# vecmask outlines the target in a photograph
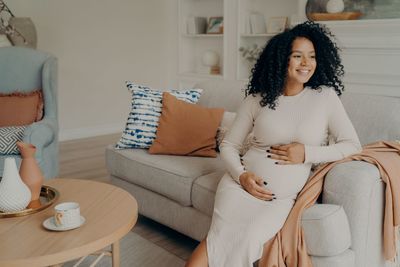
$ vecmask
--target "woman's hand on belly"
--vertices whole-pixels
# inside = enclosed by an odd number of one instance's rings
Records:
[[[290,144],[282,145],[276,145],[269,147],[271,148],[266,151],[271,154],[267,156],[267,157],[278,160],[276,164],[284,165],[291,164],[299,164],[304,163],[305,157],[305,150],[304,145],[300,143],[295,142]]]
[[[240,175],[239,180],[241,185],[248,193],[257,198],[263,200],[272,201],[270,200],[276,199],[275,194],[274,194],[269,190],[265,188],[266,182],[260,177],[251,172],[244,172],[244,173]]]

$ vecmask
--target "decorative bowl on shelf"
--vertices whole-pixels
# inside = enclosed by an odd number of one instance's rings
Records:
[[[35,213],[45,209],[46,208],[52,205],[59,197],[59,192],[54,188],[49,186],[43,185],[41,188],[40,196],[39,201],[39,205],[36,206],[31,208],[27,208],[23,210],[12,212],[0,212],[0,218],[4,218],[17,217],[23,216]]]
[[[307,16],[310,20],[315,21],[321,21],[340,20],[355,20],[359,18],[364,14],[360,12],[342,12],[340,13],[311,13],[307,14]]]

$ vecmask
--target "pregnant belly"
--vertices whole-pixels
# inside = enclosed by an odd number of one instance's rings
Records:
[[[266,187],[274,193],[278,199],[281,198],[295,198],[303,187],[309,176],[311,167],[311,164],[275,165],[276,160],[268,158],[266,151],[255,148],[251,148],[243,157],[243,163],[247,171],[252,172],[261,177],[268,183]]]

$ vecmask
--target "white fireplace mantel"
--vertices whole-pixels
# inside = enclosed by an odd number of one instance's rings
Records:
[[[359,20],[337,21],[328,21],[324,22],[332,31],[337,36],[344,48],[355,49],[375,49],[396,50],[400,50],[400,19],[383,19],[377,20]]]
[[[344,81],[349,91],[364,93],[375,94],[400,97],[400,19],[383,19],[379,20],[363,20],[333,21],[319,22],[326,25],[336,37],[338,45],[342,50],[342,57],[346,72]]]

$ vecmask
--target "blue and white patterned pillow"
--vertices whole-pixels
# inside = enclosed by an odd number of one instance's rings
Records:
[[[0,130],[0,154],[7,155],[15,155],[20,154],[16,144],[17,141],[22,141],[24,133],[26,126],[12,126],[8,127],[1,127]]]
[[[129,113],[125,129],[119,141],[115,146],[117,149],[136,148],[149,148],[152,144],[156,136],[157,127],[162,108],[162,95],[163,91],[151,89],[151,88],[133,83],[128,81],[126,84],[132,95],[131,108],[131,112]],[[203,90],[201,89],[192,89],[188,90],[169,90],[167,91],[179,99],[193,104],[197,103]]]

